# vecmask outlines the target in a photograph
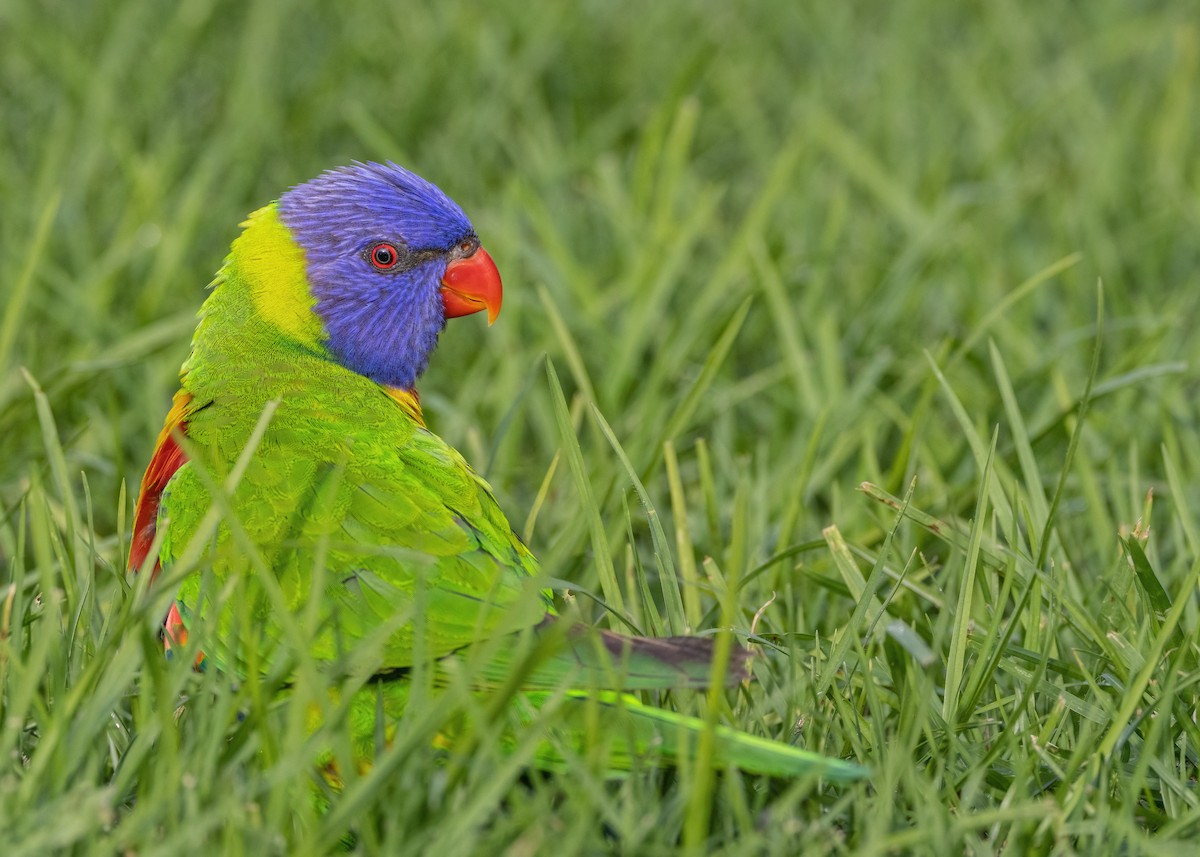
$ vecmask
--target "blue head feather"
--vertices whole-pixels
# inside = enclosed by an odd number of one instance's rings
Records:
[[[328,338],[325,345],[341,364],[386,386],[411,388],[424,370],[446,320],[439,287],[453,248],[465,240],[474,240],[474,230],[462,210],[436,186],[391,162],[386,164],[359,163],[325,173],[288,191],[279,200],[280,217],[304,251],[309,284]],[[369,260],[369,250],[380,241],[391,244],[399,251],[400,262],[390,271],[378,271]]]

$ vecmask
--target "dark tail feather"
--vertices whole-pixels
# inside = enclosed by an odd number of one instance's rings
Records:
[[[500,646],[481,668],[480,676],[492,681],[511,681],[514,669],[525,670],[518,683],[524,689],[549,689],[561,687],[565,680],[572,687],[630,691],[679,688],[707,688],[712,683],[717,638],[684,636],[655,638],[626,636],[580,624],[569,625],[556,618],[548,618],[539,625],[525,646],[515,637],[513,646]],[[715,677],[723,686],[733,686],[750,678],[749,664],[751,652],[734,643],[723,673]]]
[[[700,688],[708,687],[712,678],[712,665],[716,655],[717,637],[678,636],[657,638],[625,636],[610,631],[600,631],[599,635],[604,648],[617,664],[628,664],[630,676],[674,676],[679,682],[672,686]],[[734,686],[750,677],[750,651],[735,644],[730,647],[728,663],[722,677],[724,686]],[[631,685],[624,689],[636,689]]]

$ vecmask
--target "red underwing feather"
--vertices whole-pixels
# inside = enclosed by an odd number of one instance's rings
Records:
[[[142,479],[136,510],[128,566],[133,571],[140,571],[147,558],[155,537],[158,512],[163,491],[169,480],[186,460],[186,456],[176,441],[176,430],[186,436],[186,420],[192,400],[192,395],[183,389],[175,394],[172,407],[165,420],[163,428],[159,435],[153,455]],[[159,564],[156,558],[152,573],[152,578],[158,574]]]

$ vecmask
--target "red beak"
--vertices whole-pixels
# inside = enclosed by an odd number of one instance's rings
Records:
[[[481,246],[471,256],[453,260],[448,264],[442,279],[441,293],[447,318],[464,316],[487,309],[489,326],[494,322],[500,311],[502,299],[502,286],[499,273],[490,255]]]

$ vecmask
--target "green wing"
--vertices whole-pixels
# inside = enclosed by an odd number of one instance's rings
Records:
[[[409,667],[418,653],[438,658],[479,640],[536,625],[551,610],[548,593],[536,590],[537,562],[513,532],[485,482],[472,471],[461,456],[373,385],[351,384],[335,402],[300,391],[284,396],[224,509],[216,532],[207,537],[196,572],[186,578],[178,595],[182,615],[191,627],[199,614],[216,623],[215,633],[206,635],[206,654],[219,664],[244,663],[248,645],[261,659],[263,643],[282,639],[279,605],[295,615],[319,599],[320,628],[309,643],[314,657],[331,660],[369,640],[380,647],[384,668]],[[246,407],[214,401],[194,412],[187,429],[189,461],[175,473],[164,492],[158,520],[166,532],[161,553],[163,569],[169,571],[196,537],[214,498],[209,486],[224,483],[252,433]]]
[[[243,672],[251,662],[269,664],[276,644],[295,651],[301,644],[322,661],[359,651],[386,670],[410,666],[419,658],[441,658],[474,643],[540,625],[553,612],[549,592],[539,587],[537,562],[513,532],[486,483],[472,471],[461,456],[376,384],[324,361],[308,361],[300,372],[293,354],[287,363],[256,359],[261,389],[275,391],[279,402],[239,479],[229,476],[249,445],[267,401],[258,389],[187,389],[196,404],[187,414],[185,451],[190,458],[165,485],[157,525],[165,535],[159,556],[167,573],[186,555],[199,553],[199,561],[180,587],[178,609],[189,632],[204,626],[204,655],[220,667]],[[641,639],[573,627],[542,634],[536,663],[522,662],[523,684],[529,687],[558,687],[565,678],[579,686],[633,689],[708,686],[713,641],[696,637]],[[507,643],[492,647],[475,675],[483,682],[506,681],[526,651]],[[237,483],[231,494],[217,493],[220,522],[212,534],[200,531],[214,500],[212,486]],[[731,684],[746,678],[748,651],[735,648],[724,681]],[[294,622],[315,612],[319,621],[298,640]]]

